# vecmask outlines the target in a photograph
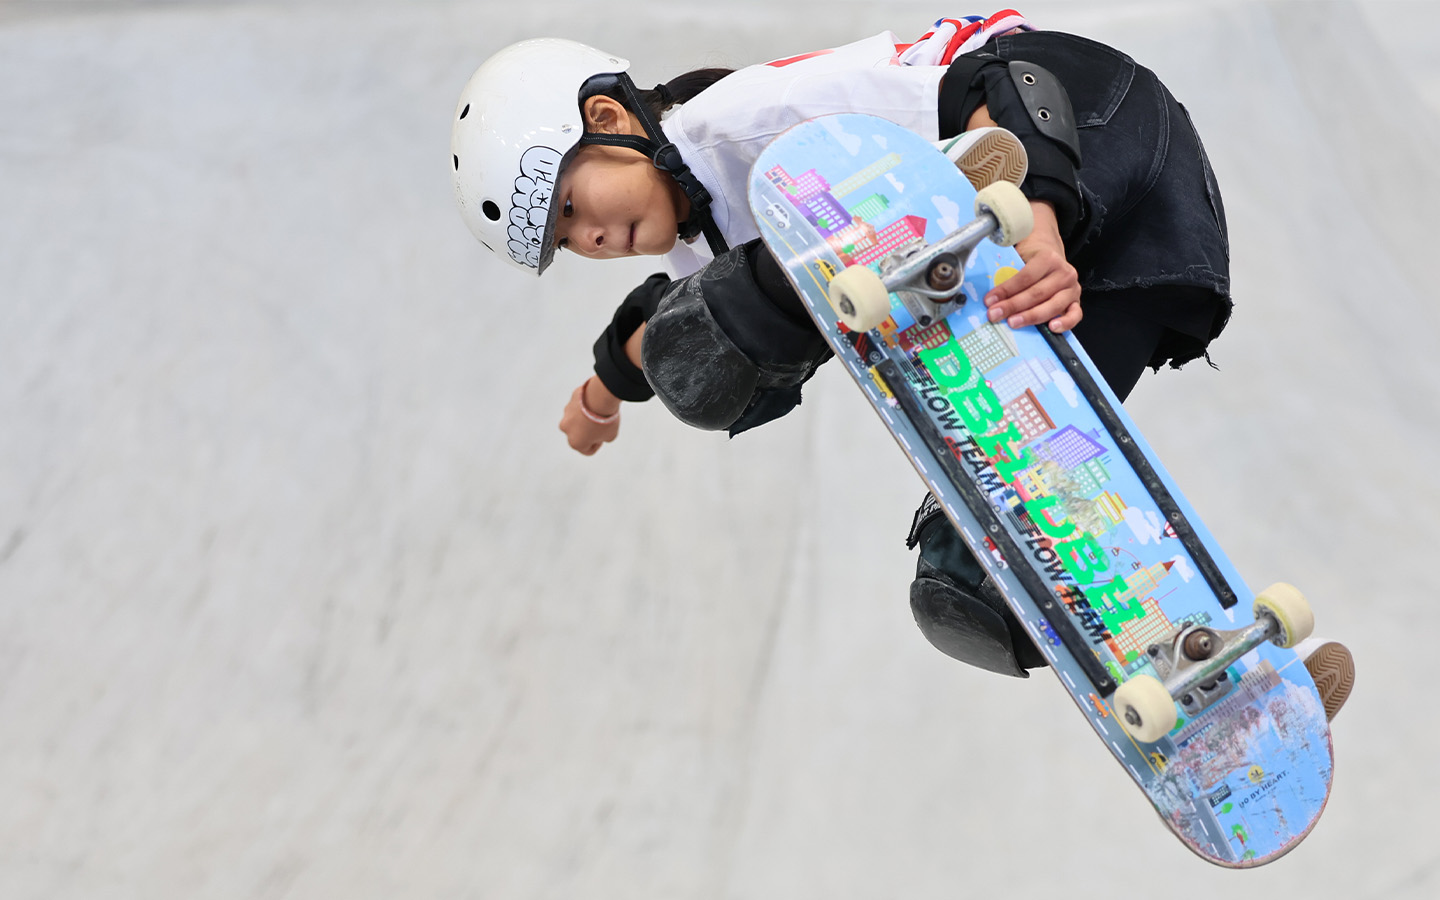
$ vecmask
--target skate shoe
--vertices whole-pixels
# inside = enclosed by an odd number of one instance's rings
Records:
[[[1312,637],[1296,645],[1294,649],[1302,658],[1320,693],[1328,721],[1332,720],[1347,700],[1353,688],[1355,671],[1353,656],[1346,646],[1337,642]]]
[[[966,547],[932,496],[927,495],[914,519],[906,546],[920,548],[915,578],[910,587],[911,609],[918,627],[931,644],[951,658],[985,670],[1015,677],[1028,677],[1027,670],[1049,665],[981,566]]]
[[[1019,185],[1028,171],[1028,154],[1018,138],[1010,131],[997,127],[985,127],[966,132],[952,138],[936,142],[936,146],[952,160],[978,191],[998,181],[1006,181]]]

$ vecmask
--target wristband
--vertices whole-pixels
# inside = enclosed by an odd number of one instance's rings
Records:
[[[609,416],[601,416],[589,409],[585,402],[585,388],[588,387],[589,381],[594,379],[594,375],[582,385],[579,395],[579,404],[582,414],[591,422],[598,425],[607,425],[615,423],[620,418],[620,414],[619,410]]]

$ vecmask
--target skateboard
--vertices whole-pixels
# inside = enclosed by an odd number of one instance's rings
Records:
[[[1016,330],[987,322],[984,294],[1024,265],[1010,245],[1029,231],[1029,204],[1012,184],[998,183],[977,194],[955,165],[921,137],[881,118],[849,114],[812,119],[783,133],[761,154],[750,173],[749,202],[765,243],[783,265],[819,329],[1051,665],[1051,669],[1102,740],[1180,840],[1203,859],[1240,869],[1273,861],[1295,847],[1314,828],[1329,796],[1333,765],[1330,732],[1314,681],[1290,646],[1307,636],[1314,621],[1303,594],[1281,583],[1253,595],[1075,340],[1041,326]],[[856,473],[856,483],[869,484],[890,473]]]

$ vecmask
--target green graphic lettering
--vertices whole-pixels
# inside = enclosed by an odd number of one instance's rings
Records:
[[[950,401],[960,414],[971,434],[979,434],[989,430],[999,423],[1004,416],[1004,410],[1000,400],[991,387],[982,382],[974,388],[950,397]]]
[[[1019,472],[1035,465],[1035,458],[1028,449],[1017,453],[1016,447],[1024,438],[1017,425],[1011,421],[1004,430],[993,434],[977,436],[973,439],[984,454],[990,459],[1003,481],[1011,484]]]
[[[995,462],[996,469],[1002,479],[1007,483],[1013,483],[1018,473],[1036,465],[1036,460],[1032,451],[1028,447],[1019,454],[1018,459],[998,461]]]
[[[1076,526],[1068,520],[1068,515],[1064,514],[1063,508],[1060,521],[1056,522],[1050,519],[1049,510],[1062,503],[1059,497],[1038,497],[1024,503],[1025,507],[1032,519],[1046,536],[1057,539],[1063,539],[1067,538],[1076,531]]]
[[[1007,458],[1015,457],[1014,445],[1022,440],[1023,436],[1015,423],[1011,422],[1005,430],[986,435],[976,436],[974,440],[979,448],[987,457],[996,458],[1003,455]]]
[[[1122,597],[1130,593],[1130,587],[1123,578],[1118,576],[1109,583],[1099,587],[1086,589],[1084,593],[1092,606],[1099,611],[1103,620],[1112,633],[1119,634],[1126,622],[1146,616],[1146,612],[1139,599],[1134,597],[1125,602]]]
[[[918,356],[931,377],[944,393],[948,402],[960,417],[965,428],[973,435],[981,435],[993,428],[1004,419],[1004,407],[991,387],[979,378],[969,357],[953,338],[939,348],[920,350]],[[1033,464],[1033,457],[1027,452],[1024,456],[1024,464],[1012,463],[1008,468],[997,465],[1002,478],[1008,482],[1013,479],[1014,473]],[[1022,437],[1012,423],[1005,436],[1017,441]]]
[[[1079,584],[1089,584],[1095,580],[1095,575],[1108,570],[1110,565],[1107,555],[1095,537],[1088,533],[1083,533],[1079,539],[1058,544],[1055,548],[1065,568]]]
[[[967,355],[952,340],[938,348],[921,350],[918,355],[936,384],[947,390],[960,390],[965,388],[971,380],[973,373],[973,366]]]

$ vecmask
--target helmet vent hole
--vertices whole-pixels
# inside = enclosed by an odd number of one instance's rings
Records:
[[[492,201],[486,200],[482,205],[482,210],[485,216],[492,221],[498,221],[501,217],[501,213],[497,204]]]
[[[470,107],[468,103],[462,110],[459,116],[460,119],[464,119],[468,114]]]
[[[458,155],[452,155],[455,170],[458,171],[459,165],[458,159]]]

